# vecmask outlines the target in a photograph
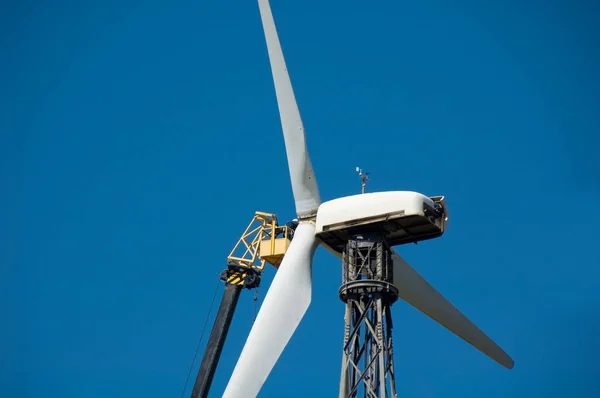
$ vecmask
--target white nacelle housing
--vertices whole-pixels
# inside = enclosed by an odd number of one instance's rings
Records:
[[[408,191],[392,191],[354,195],[333,200],[323,203],[318,209],[316,221],[316,235],[335,251],[342,251],[349,237],[356,234],[376,233],[385,235],[387,241],[391,246],[435,238],[443,234],[448,222],[448,214],[444,197],[428,197],[420,193]]]

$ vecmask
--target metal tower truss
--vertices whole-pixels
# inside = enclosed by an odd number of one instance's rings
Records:
[[[349,240],[343,253],[342,282],[339,292],[340,299],[346,303],[343,355],[339,398],[355,398],[359,397],[370,398],[396,397],[392,342],[392,321],[390,307],[398,298],[398,291],[392,283],[392,265],[391,250],[382,235],[355,235]]]

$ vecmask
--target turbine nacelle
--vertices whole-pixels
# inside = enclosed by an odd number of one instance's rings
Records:
[[[328,246],[336,252],[341,252],[349,238],[355,234],[374,233],[383,236],[390,246],[416,242],[439,237],[444,233],[448,220],[447,207],[443,196],[429,197],[419,193],[410,191],[388,191],[347,196],[322,203],[318,210],[316,220],[316,235]]]

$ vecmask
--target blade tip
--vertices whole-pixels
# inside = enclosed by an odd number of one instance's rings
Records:
[[[514,360],[512,358],[508,358],[507,360],[502,363],[502,364],[505,368],[510,370],[514,368],[514,364],[515,364]]]

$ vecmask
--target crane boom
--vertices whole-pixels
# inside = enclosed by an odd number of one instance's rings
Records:
[[[294,229],[293,225],[285,225],[279,226],[276,215],[257,211],[252,220],[232,250],[227,259],[227,268],[220,274],[220,279],[224,281],[226,286],[221,301],[199,369],[190,398],[206,398],[208,394],[235,311],[240,294],[243,288],[252,289],[260,285],[260,277],[267,262],[278,269],[293,236]]]

